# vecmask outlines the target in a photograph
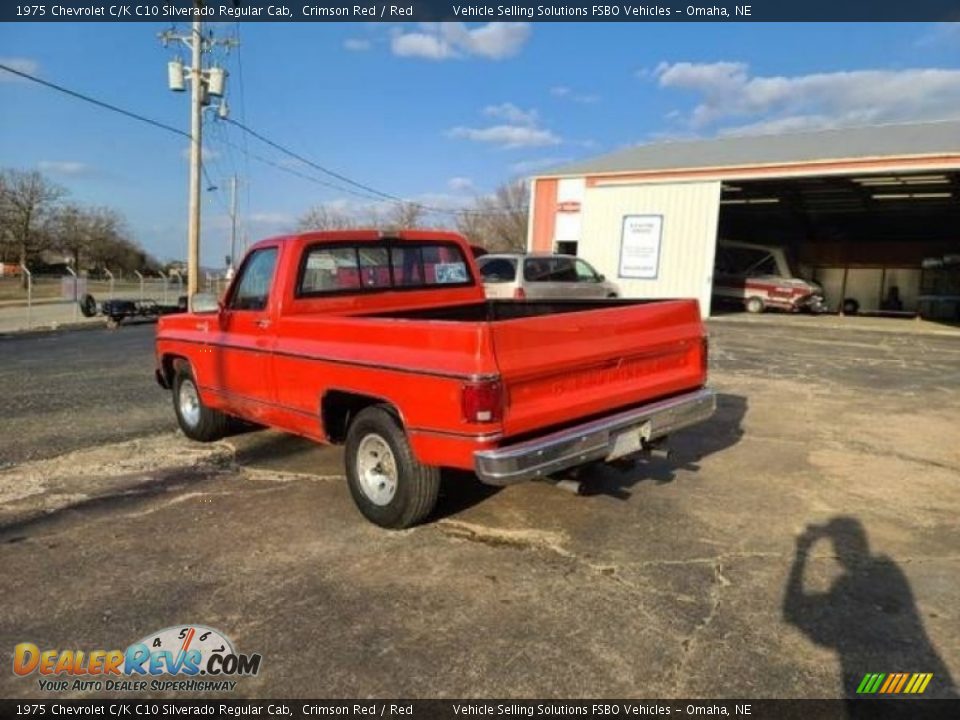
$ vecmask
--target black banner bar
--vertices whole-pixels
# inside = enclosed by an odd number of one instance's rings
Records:
[[[889,718],[910,718],[916,720],[951,720],[960,714],[960,700],[702,700],[398,700],[307,700],[303,699],[257,700],[172,700],[126,697],[118,699],[85,700],[59,699],[0,700],[0,718],[97,717],[120,718],[188,717],[193,718],[339,718],[355,720],[369,720],[376,718],[431,720],[481,720],[493,718],[532,718],[554,720],[581,717],[612,719],[641,718],[730,717],[763,720],[804,720],[866,718],[881,720]]]
[[[198,14],[201,19],[211,21],[360,22],[451,21],[482,22],[593,22],[690,22],[853,21],[876,22],[913,21],[960,21],[960,2],[953,0],[745,0],[741,2],[671,2],[667,0],[596,2],[581,0],[524,2],[470,2],[466,0],[399,0],[395,2],[326,0],[301,0],[294,2],[279,0],[207,0],[198,8],[194,0],[169,0],[151,3],[125,2],[121,0],[66,0],[41,2],[5,2],[0,5],[0,21],[76,22],[80,21],[135,22],[172,22],[192,20]]]

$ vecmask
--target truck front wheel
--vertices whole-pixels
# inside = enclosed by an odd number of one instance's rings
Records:
[[[352,421],[347,432],[345,451],[346,472],[351,494],[360,512],[370,521],[384,528],[397,529],[407,528],[422,522],[434,509],[439,493],[440,473],[438,468],[421,464],[416,460],[402,427],[388,410],[381,406],[364,408]]]
[[[203,404],[194,378],[188,367],[180,367],[175,373],[172,386],[173,403],[179,427],[188,438],[198,441],[208,442],[220,439],[226,434],[227,416],[220,412],[207,407]]]

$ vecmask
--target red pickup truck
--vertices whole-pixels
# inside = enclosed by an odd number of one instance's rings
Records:
[[[250,249],[223,300],[201,313],[196,301],[191,312],[160,318],[156,339],[157,382],[173,391],[173,404],[180,428],[191,439],[210,442],[224,435],[230,415],[327,443],[344,444],[349,489],[360,511],[375,524],[392,528],[408,527],[428,517],[437,500],[441,467],[473,470],[485,484],[502,485],[547,476],[572,467],[641,453],[671,432],[710,417],[716,397],[707,386],[707,339],[695,300],[486,300],[470,247],[460,235],[441,232],[344,231],[303,234],[261,241]]]

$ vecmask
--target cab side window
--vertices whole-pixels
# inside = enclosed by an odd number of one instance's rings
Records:
[[[272,283],[277,256],[277,248],[264,248],[253,252],[244,264],[241,274],[231,298],[230,308],[236,310],[251,310],[258,311],[266,309]]]

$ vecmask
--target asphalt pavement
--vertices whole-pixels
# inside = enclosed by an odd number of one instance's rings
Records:
[[[114,330],[103,328],[20,334],[0,337],[0,390],[4,410],[0,414],[0,466],[54,456],[71,450],[173,430],[170,397],[153,380],[153,349],[154,323],[130,324]]]
[[[192,444],[176,432],[169,396],[152,382],[151,325],[0,340],[0,375],[7,408],[0,425],[0,565],[19,590],[0,615],[0,649],[28,640],[44,648],[122,648],[157,629],[196,622],[222,630],[242,651],[263,654],[261,674],[240,680],[231,697],[843,697],[869,672],[934,672],[927,695],[954,696],[960,672],[960,433],[960,338],[715,322],[712,333],[711,383],[720,393],[716,417],[673,438],[674,455],[625,470],[597,469],[587,477],[587,496],[577,497],[539,482],[496,491],[458,473],[445,476],[439,511],[427,524],[407,531],[385,532],[365,522],[353,508],[343,480],[339,452],[268,431],[248,432],[208,445]],[[0,674],[0,696],[43,696],[36,678]]]

